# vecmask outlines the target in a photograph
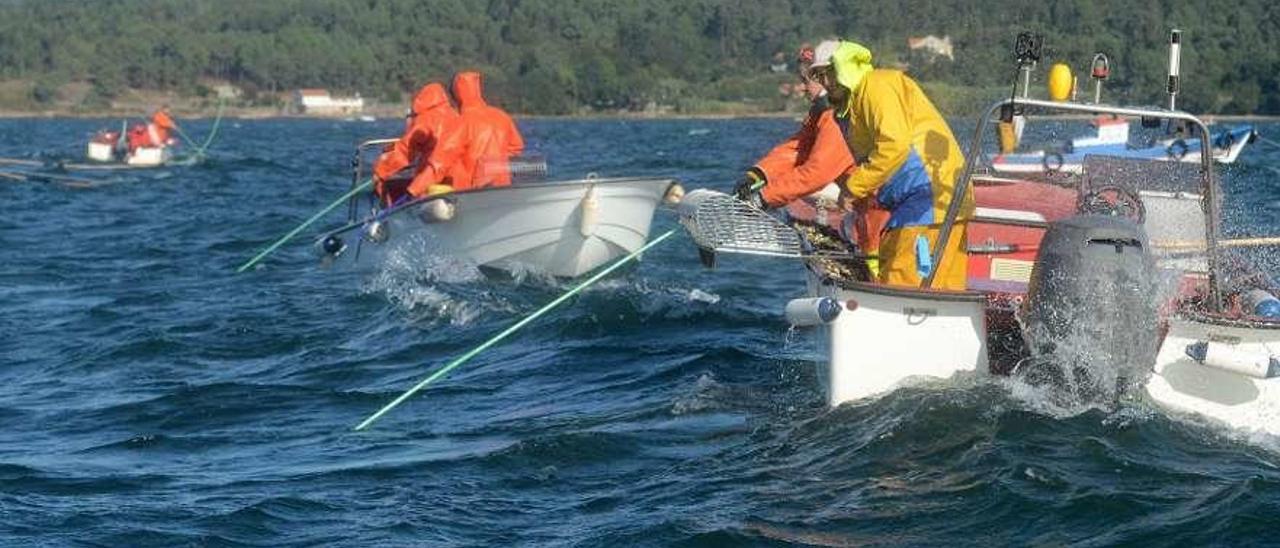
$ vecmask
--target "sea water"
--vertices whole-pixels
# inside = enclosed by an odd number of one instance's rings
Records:
[[[412,384],[565,291],[567,283],[540,278],[492,279],[468,265],[425,254],[396,257],[371,274],[321,270],[308,233],[243,275],[235,267],[348,188],[350,153],[359,140],[394,135],[400,123],[244,119],[224,125],[205,165],[103,175],[100,187],[79,190],[46,183],[0,183],[0,455],[0,543],[12,545],[683,545],[1249,545],[1275,543],[1280,503],[1280,451],[1274,442],[1161,412],[1138,398],[1114,408],[1056,406],[1044,394],[1013,379],[960,379],[901,390],[880,398],[828,409],[818,386],[813,328],[790,329],[781,314],[787,301],[805,294],[801,266],[763,258],[723,258],[714,270],[703,269],[690,242],[681,235],[646,253],[642,264],[592,288],[422,392],[362,433],[350,428]],[[545,153],[554,177],[641,175],[678,177],[686,187],[728,190],[753,159],[795,130],[794,120],[519,120],[530,148]],[[1239,235],[1272,226],[1280,193],[1271,170],[1280,155],[1255,147],[1224,173],[1229,218]],[[0,120],[0,156],[79,155],[90,133],[119,120]],[[183,128],[198,139],[211,121],[188,120]],[[658,213],[654,235],[676,226],[669,213]],[[1266,124],[1262,134],[1280,139],[1280,126]]]

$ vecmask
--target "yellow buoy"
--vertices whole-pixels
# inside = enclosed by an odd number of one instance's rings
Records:
[[[1067,64],[1059,62],[1052,65],[1049,71],[1047,85],[1050,99],[1054,101],[1065,101],[1070,95],[1073,85],[1073,76],[1070,68]]]

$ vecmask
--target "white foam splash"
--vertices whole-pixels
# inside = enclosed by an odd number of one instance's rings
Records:
[[[403,310],[413,313],[413,319],[421,321],[442,321],[454,326],[466,326],[489,308],[483,300],[467,294],[461,286],[486,279],[477,266],[458,257],[436,253],[426,241],[419,237],[410,237],[388,251],[378,269],[363,287],[365,293],[380,293]]]
[[[688,294],[688,300],[692,302],[699,302],[713,305],[718,303],[721,299],[719,295],[709,293],[697,288],[691,289]]]

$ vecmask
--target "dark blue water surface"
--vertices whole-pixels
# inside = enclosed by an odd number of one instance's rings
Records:
[[[787,299],[803,294],[802,269],[787,262],[738,259],[704,271],[684,234],[652,250],[638,267],[603,282],[426,390],[363,433],[351,428],[435,368],[483,341],[570,287],[563,281],[490,279],[459,263],[388,264],[374,273],[321,271],[310,246],[315,230],[244,275],[233,268],[347,189],[351,149],[358,140],[395,133],[397,121],[228,120],[203,166],[87,175],[106,183],[89,189],[0,179],[0,540],[9,545],[685,545],[1255,545],[1280,543],[1280,444],[1164,413],[1139,399],[1114,410],[1057,408],[1009,379],[966,380],[900,390],[877,400],[827,409],[813,367],[821,358],[811,332],[789,330],[780,313]],[[530,147],[546,153],[556,178],[588,174],[674,176],[690,187],[726,188],[754,158],[795,128],[794,120],[589,121],[521,120]],[[1230,212],[1244,234],[1274,227],[1280,206],[1280,154],[1258,145],[1225,174]],[[79,155],[90,132],[119,121],[91,120],[0,120],[0,156]],[[676,226],[669,213],[659,212],[654,234]],[[209,129],[208,120],[187,122],[194,137]],[[1280,125],[1264,125],[1263,135],[1280,140]]]

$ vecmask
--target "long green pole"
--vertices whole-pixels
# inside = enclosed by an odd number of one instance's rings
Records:
[[[256,264],[263,258],[320,218],[356,194],[370,187],[374,181],[369,179],[351,190],[327,206],[283,236],[238,268],[235,272],[240,273]]]
[[[361,431],[428,385],[510,335],[554,308],[623,265],[637,257],[645,251],[673,235],[677,231],[673,229],[668,231],[584,281],[520,321],[461,356],[457,358],[420,382],[356,426],[354,430]]]

